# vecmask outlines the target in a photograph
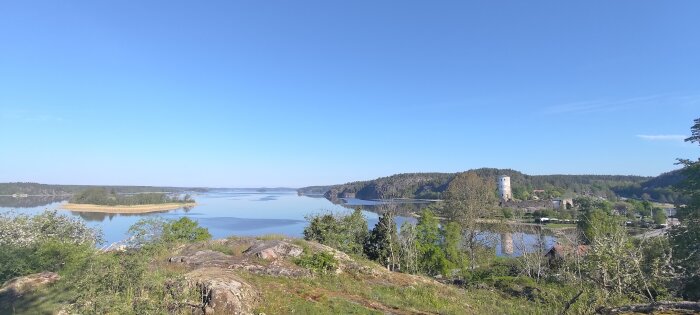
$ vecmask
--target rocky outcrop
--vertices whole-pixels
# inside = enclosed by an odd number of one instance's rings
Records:
[[[33,291],[60,280],[60,276],[53,272],[44,272],[15,278],[14,278],[6,282],[0,289],[0,297],[4,298],[9,297],[9,298],[21,296],[29,292]]]
[[[185,279],[189,282],[191,286],[196,286],[201,294],[201,312],[205,314],[253,314],[253,310],[257,302],[258,294],[254,288],[237,277],[232,271],[219,268],[201,268],[193,271],[185,275]]]
[[[248,256],[233,256],[210,250],[197,251],[191,254],[171,257],[168,261],[175,264],[183,264],[195,268],[205,268],[214,267],[226,269],[234,269],[245,270],[252,273],[259,274],[276,276],[297,277],[309,276],[310,272],[291,263],[283,260],[277,260],[273,261],[268,264],[262,264]]]
[[[302,247],[285,240],[258,240],[250,238],[234,238],[236,239],[217,240],[204,244],[199,244],[178,248],[176,256],[169,257],[168,262],[186,267],[189,271],[185,276],[188,286],[202,293],[197,303],[184,303],[194,308],[196,314],[250,314],[259,300],[257,291],[235,274],[238,270],[256,274],[296,278],[313,276],[311,270],[295,265],[294,260],[305,252]],[[338,262],[336,273],[346,272],[377,277],[385,276],[389,272],[382,268],[374,268],[356,261],[346,254],[330,247],[313,242],[306,242],[306,248],[312,252],[330,252]],[[204,248],[215,248],[225,252],[216,251]]]
[[[180,256],[176,256],[170,257],[168,261],[171,263],[180,263],[188,265],[199,266],[218,266],[225,267],[229,263],[230,263],[233,257],[217,251],[207,250],[201,250],[197,251],[190,255]]]
[[[280,240],[275,240],[271,241],[261,241],[254,244],[244,252],[245,255],[252,256],[267,260],[272,260],[280,258],[298,257],[303,253],[303,249],[296,245]]]
[[[311,276],[310,271],[294,264],[289,258],[299,257],[304,252],[301,247],[282,240],[263,241],[252,239],[240,238],[236,239],[211,241],[208,245],[223,249],[231,255],[218,251],[203,249],[201,245],[179,248],[177,256],[173,256],[168,259],[168,263],[183,265],[190,269],[185,278],[189,287],[196,288],[201,295],[198,303],[185,303],[195,309],[195,313],[212,314],[251,314],[259,296],[254,288],[235,275],[235,270],[244,270],[251,273],[287,277],[300,277]],[[233,249],[242,247],[247,249],[243,251]]]

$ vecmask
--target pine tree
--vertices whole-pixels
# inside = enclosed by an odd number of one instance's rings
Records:
[[[676,188],[691,198],[685,207],[678,207],[678,211],[677,216],[680,221],[681,225],[671,229],[670,235],[673,250],[674,266],[680,273],[681,280],[679,289],[684,298],[696,300],[700,300],[700,158],[696,161],[686,160],[679,160],[685,167],[683,171],[686,177]],[[692,135],[685,141],[700,144],[700,119],[696,119],[694,125],[691,129]]]
[[[388,211],[381,215],[378,222],[370,234],[365,245],[365,253],[369,259],[374,260],[387,267],[387,269],[392,270],[396,268],[398,264],[398,257],[399,247],[397,230],[393,211]]]

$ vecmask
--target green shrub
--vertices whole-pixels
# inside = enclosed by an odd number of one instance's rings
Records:
[[[509,219],[513,218],[513,210],[509,208],[502,208],[501,211],[504,218]]]
[[[306,268],[317,274],[326,274],[336,270],[338,266],[338,262],[332,254],[327,252],[319,252],[308,255],[310,254],[305,254],[300,257],[294,261],[297,265],[301,267]]]
[[[513,286],[532,287],[536,287],[537,285],[536,281],[533,278],[521,276],[520,277],[504,276],[500,276],[498,277],[494,277],[490,280],[496,288],[503,289],[508,288]]]
[[[181,301],[189,300],[194,302],[199,297],[193,289],[188,287],[180,275],[167,269],[151,267],[155,258],[151,252],[139,249],[125,252],[113,252],[97,254],[85,261],[81,268],[67,275],[61,285],[67,290],[75,294],[71,303],[71,313],[90,314],[164,314],[167,309],[173,314],[178,314],[190,310],[185,306],[181,305]]]
[[[163,239],[168,242],[195,242],[209,240],[213,237],[212,236],[207,229],[199,226],[197,222],[185,217],[183,217],[178,220],[169,222],[165,225],[163,231]]]
[[[363,255],[363,246],[367,238],[369,233],[366,219],[359,208],[349,214],[342,214],[328,213],[324,214],[307,216],[306,218],[309,224],[304,230],[304,239],[317,242],[337,249],[349,254]]]
[[[494,280],[500,278],[517,277],[520,273],[518,261],[512,258],[505,258],[497,257],[474,270],[463,269],[463,277],[468,283],[472,284],[483,283],[492,284]]]
[[[128,232],[130,236],[130,245],[135,248],[150,247],[156,247],[171,243],[188,242],[194,242],[210,240],[212,237],[207,229],[199,226],[197,222],[185,217],[183,217],[178,220],[165,220],[161,218],[146,218],[140,220],[130,227]]]
[[[101,238],[99,232],[88,227],[81,221],[57,214],[56,211],[48,211],[33,216],[5,213],[0,215],[0,283],[15,277],[46,271],[50,271],[62,273],[66,269],[73,269],[96,251],[94,245],[100,242]]]

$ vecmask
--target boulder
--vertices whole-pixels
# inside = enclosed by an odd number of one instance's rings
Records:
[[[253,310],[257,302],[258,294],[254,288],[237,277],[232,271],[218,268],[200,268],[185,275],[185,277],[192,286],[196,286],[201,294],[202,308],[203,314],[253,314]]]
[[[52,272],[43,272],[41,273],[33,274],[21,277],[17,277],[7,281],[0,289],[0,296],[17,297],[45,286],[56,282],[56,281],[60,280],[60,276],[56,273]]]
[[[253,245],[244,252],[245,255],[258,257],[267,260],[273,260],[278,258],[297,257],[303,253],[303,249],[296,245],[280,240],[274,240],[270,241],[262,241]]]

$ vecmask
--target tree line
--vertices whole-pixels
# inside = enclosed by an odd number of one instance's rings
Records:
[[[82,204],[88,204],[114,206],[119,205],[140,205],[153,204],[176,203],[190,203],[194,202],[190,195],[186,194],[182,197],[178,195],[170,195],[163,193],[141,193],[125,195],[123,194],[118,194],[114,189],[108,190],[105,188],[91,188],[74,195],[70,200],[71,203]]]
[[[170,192],[197,191],[206,191],[206,189],[200,188],[167,187],[145,186],[102,186],[78,185],[55,185],[26,182],[13,182],[11,183],[0,183],[0,195],[24,194],[42,196],[60,196],[77,194],[87,189],[96,188],[104,188],[116,191],[115,192],[124,194],[150,192],[161,192],[165,193]]]
[[[468,171],[480,176],[494,179],[501,175],[510,176],[514,197],[521,200],[531,199],[533,190],[545,190],[543,197],[551,198],[559,197],[567,193],[603,197],[614,200],[618,194],[631,198],[636,194],[641,198],[642,190],[646,189],[645,183],[654,178],[639,176],[611,175],[529,175],[510,169],[481,168]],[[324,193],[328,199],[342,198],[352,194],[361,199],[385,199],[400,198],[423,199],[446,199],[448,187],[458,174],[452,173],[408,173],[394,175],[373,180],[353,182],[340,185],[326,186],[316,186],[298,189],[300,193]],[[665,199],[671,202],[680,196],[667,191],[668,186],[652,188],[648,192],[653,200]]]

